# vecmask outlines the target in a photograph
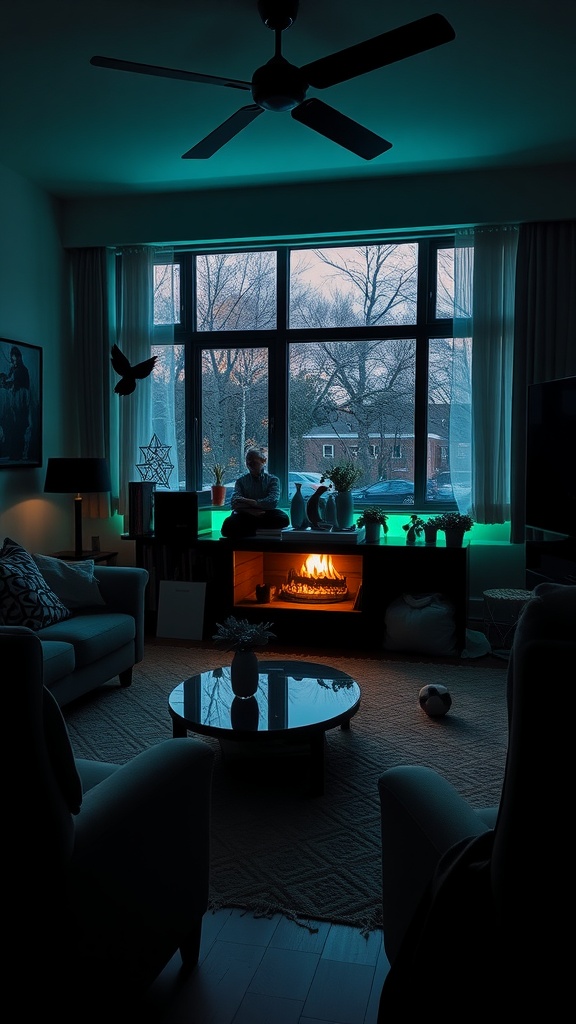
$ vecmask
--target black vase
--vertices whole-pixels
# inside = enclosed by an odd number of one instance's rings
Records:
[[[257,731],[259,720],[259,707],[256,697],[252,696],[245,698],[235,696],[232,702],[230,711],[232,728],[237,730],[250,731]]]
[[[312,529],[332,529],[331,524],[327,523],[323,518],[319,506],[319,501],[321,497],[329,488],[323,485],[318,487],[311,497],[308,500],[306,504],[306,515],[311,525]]]
[[[231,684],[233,692],[236,696],[243,698],[253,696],[256,692],[258,687],[259,669],[258,660],[254,651],[237,651],[234,655],[231,663],[230,672]]]

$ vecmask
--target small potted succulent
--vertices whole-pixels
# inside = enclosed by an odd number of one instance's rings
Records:
[[[407,544],[414,544],[424,531],[425,524],[424,520],[415,514],[411,514],[409,523],[403,525],[403,529],[407,535],[406,540]]]
[[[232,690],[236,696],[244,698],[253,696],[257,692],[259,674],[258,660],[253,648],[267,645],[269,639],[277,636],[271,631],[272,622],[252,623],[245,619],[238,619],[230,615],[223,623],[217,623],[217,631],[212,638],[218,647],[234,652],[230,670],[230,675]]]
[[[211,488],[212,505],[219,508],[225,504],[226,489],[224,483],[226,468],[223,464],[215,463],[211,468],[215,481]]]
[[[441,514],[437,518],[437,527],[445,533],[447,547],[462,546],[463,542],[464,533],[470,530],[473,525],[473,520],[470,515],[453,511]]]
[[[387,522],[388,516],[380,506],[366,506],[362,511],[357,521],[357,526],[360,527],[364,526],[366,531],[366,543],[378,543],[380,539],[380,531],[382,526],[385,535],[389,530]]]

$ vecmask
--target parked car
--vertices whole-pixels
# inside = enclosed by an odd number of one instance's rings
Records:
[[[470,476],[463,475],[452,483],[451,474],[447,472],[440,473],[428,483],[428,495],[429,499],[440,501],[448,501],[465,499],[470,496],[471,486]]]
[[[352,494],[354,502],[362,502],[410,505],[414,505],[414,482],[402,479],[380,480],[364,488],[353,490]]]

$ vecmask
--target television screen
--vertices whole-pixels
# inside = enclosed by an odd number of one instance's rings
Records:
[[[531,528],[572,537],[576,536],[576,376],[528,385],[527,416],[526,505],[526,525]]]

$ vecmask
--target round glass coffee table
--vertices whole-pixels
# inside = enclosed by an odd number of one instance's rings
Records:
[[[309,744],[311,792],[320,796],[324,790],[324,755],[326,731],[338,727],[347,729],[360,704],[361,694],[360,686],[352,677],[328,665],[279,659],[275,660],[259,660],[259,678],[256,696],[245,698],[236,697],[232,690],[229,666],[217,668],[194,675],[180,683],[170,694],[168,700],[174,737],[184,737],[189,731],[214,737],[221,741],[237,743],[248,742],[263,744],[281,741],[300,741]]]

